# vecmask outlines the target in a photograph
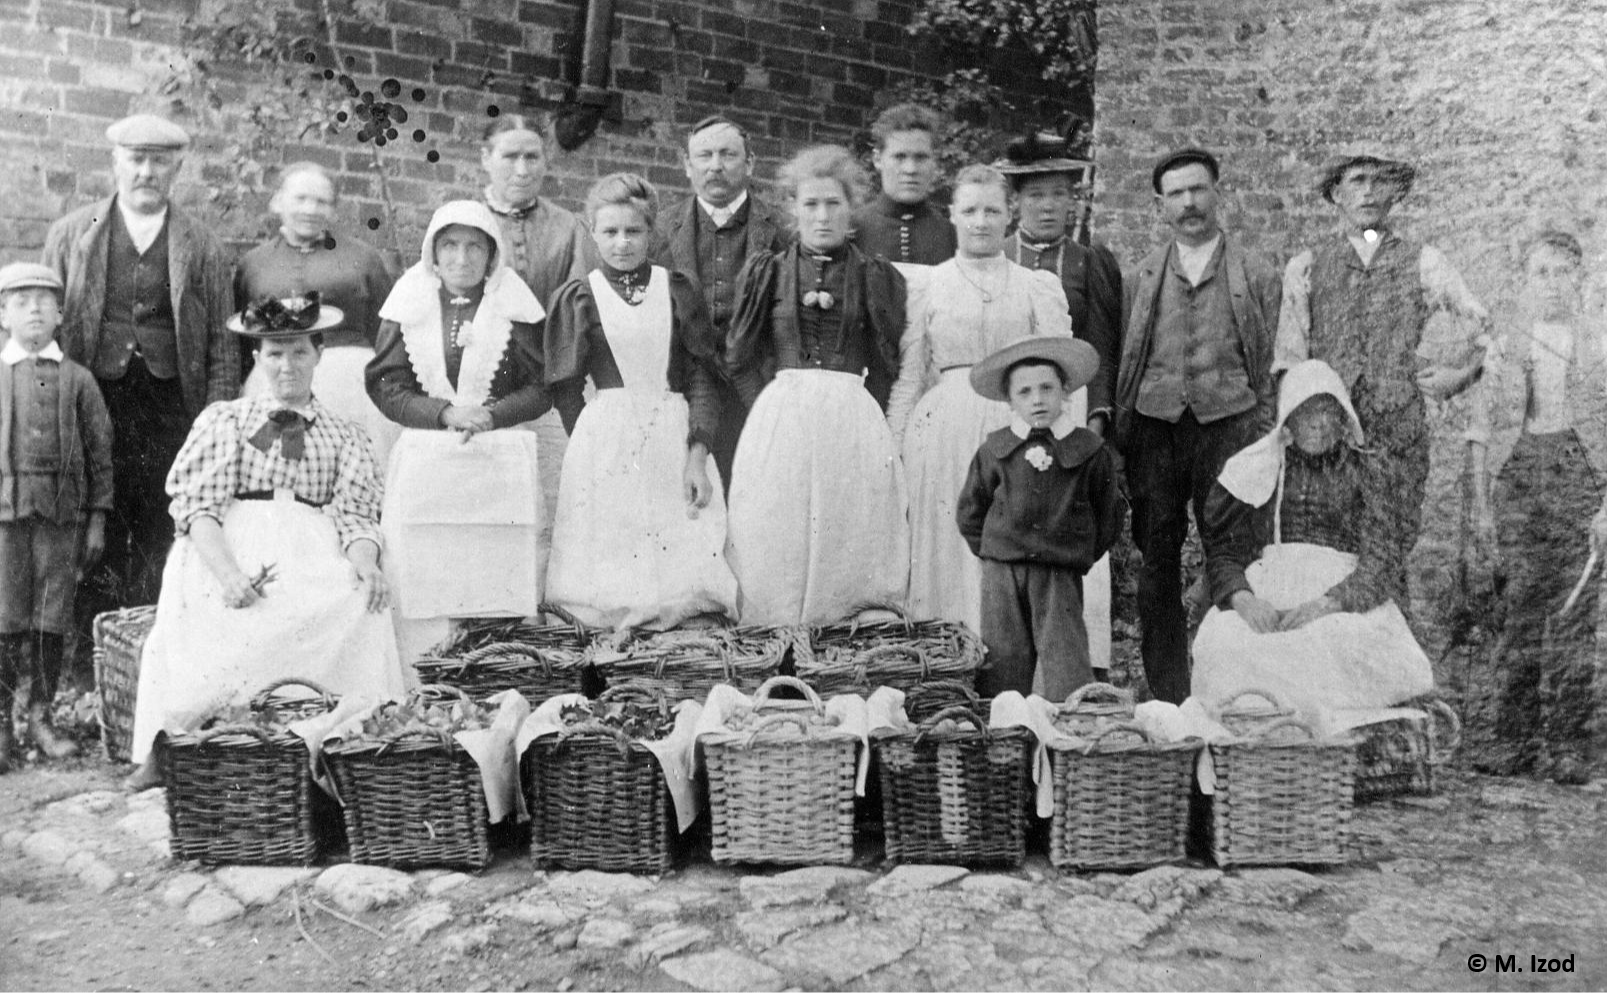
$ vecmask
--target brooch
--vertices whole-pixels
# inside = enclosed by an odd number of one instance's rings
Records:
[[[831,310],[835,302],[833,295],[825,290],[812,290],[806,292],[803,296],[802,301],[805,306],[816,307],[822,310]]]
[[[451,336],[453,347],[461,349],[467,347],[471,342],[474,329],[472,321],[464,321],[454,326]]]
[[[1042,472],[1048,470],[1054,461],[1047,449],[1041,446],[1033,446],[1027,450],[1024,456],[1025,460],[1038,471]]]

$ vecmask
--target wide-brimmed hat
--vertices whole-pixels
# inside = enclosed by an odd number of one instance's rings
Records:
[[[979,395],[992,400],[1006,401],[1008,397],[1005,379],[1007,371],[1018,362],[1029,358],[1054,363],[1062,372],[1068,392],[1085,386],[1098,371],[1099,357],[1094,348],[1086,342],[1071,337],[1053,336],[1028,336],[998,349],[971,368],[969,378],[972,387]]]
[[[31,262],[13,262],[0,269],[0,293],[31,288],[45,288],[53,290],[60,296],[64,291],[63,283],[55,271],[47,265]]]
[[[1403,195],[1409,191],[1415,179],[1416,167],[1382,146],[1363,145],[1345,149],[1327,159],[1322,166],[1316,186],[1317,192],[1326,200],[1333,202],[1333,190],[1339,183],[1346,169],[1356,164],[1374,164],[1380,166],[1387,176],[1401,185]]]
[[[342,323],[344,315],[340,308],[321,304],[318,292],[312,291],[301,296],[285,298],[265,296],[250,304],[242,311],[229,317],[226,322],[227,329],[243,336],[267,340],[281,340],[299,337],[329,329]]]
[[[1068,142],[1065,136],[1043,130],[1014,139],[1006,146],[1004,157],[993,164],[994,168],[1017,184],[1030,175],[1065,173],[1080,177],[1093,164],[1086,160],[1072,158],[1067,155]]]

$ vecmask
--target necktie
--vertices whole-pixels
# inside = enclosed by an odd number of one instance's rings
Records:
[[[305,432],[307,421],[300,413],[286,408],[271,411],[266,422],[249,439],[251,444],[264,453],[270,452],[274,442],[278,440],[281,444],[281,456],[289,460],[300,460],[304,453]]]

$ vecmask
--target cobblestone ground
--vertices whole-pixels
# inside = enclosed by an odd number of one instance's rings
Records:
[[[853,867],[737,870],[695,860],[662,878],[533,870],[523,853],[506,850],[485,873],[401,872],[342,864],[319,869],[206,868],[169,859],[162,792],[123,795],[110,765],[86,762],[68,769],[35,766],[0,781],[0,988],[473,989],[845,989],[1413,989],[1538,990],[1607,988],[1607,879],[1602,789],[1452,775],[1440,796],[1359,807],[1354,821],[1355,861],[1340,870],[1219,870],[1199,864],[1128,874],[1061,875],[1038,854],[1013,873],[883,864],[868,850]],[[1572,970],[1537,974],[1532,956]],[[1498,954],[1523,972],[1496,973]],[[1484,972],[1469,969],[1473,956],[1485,956]]]

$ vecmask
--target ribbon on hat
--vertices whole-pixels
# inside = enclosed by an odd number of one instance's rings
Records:
[[[277,409],[269,413],[268,420],[248,439],[251,444],[264,453],[269,453],[276,440],[280,442],[282,457],[288,460],[299,460],[303,458],[307,419],[296,411],[288,409]]]
[[[241,327],[247,334],[274,333],[284,333],[307,330],[317,323],[320,310],[320,295],[318,291],[310,291],[301,296],[290,298],[288,303],[272,296],[263,296],[245,308],[241,316]]]

